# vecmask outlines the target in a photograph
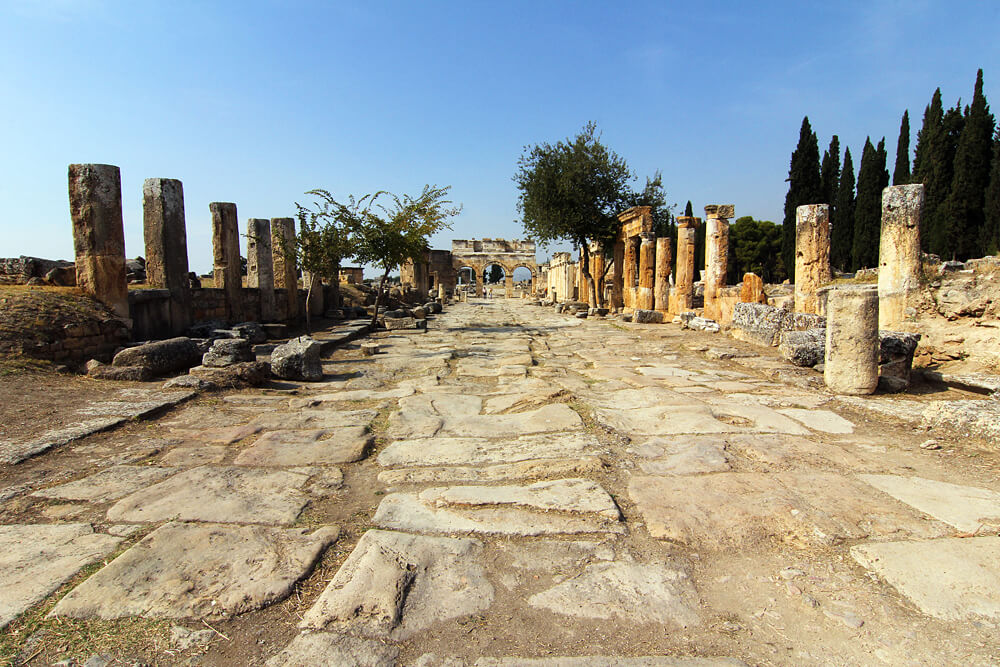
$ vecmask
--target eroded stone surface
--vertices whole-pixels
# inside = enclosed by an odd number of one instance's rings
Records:
[[[264,434],[252,445],[243,450],[234,461],[235,465],[258,466],[281,466],[332,465],[357,461],[363,458],[373,439],[365,426],[352,426],[338,429],[303,431],[274,431]]]
[[[732,403],[724,405],[653,406],[628,410],[599,409],[595,411],[597,418],[603,423],[614,429],[630,435],[666,435],[720,433],[773,433],[806,435],[810,432],[797,422],[766,407]]]
[[[298,635],[282,652],[266,661],[266,667],[316,667],[321,665],[344,666],[354,665],[372,667],[395,667],[400,650],[394,646],[380,641],[360,638],[336,633],[314,632]]]
[[[589,456],[576,459],[536,459],[521,461],[515,463],[484,466],[465,466],[402,468],[382,471],[378,476],[379,481],[387,485],[411,483],[464,482],[479,482],[542,478],[547,477],[564,477],[597,472],[604,468],[603,462],[598,458]]]
[[[718,472],[729,470],[730,466],[724,451],[726,443],[721,438],[715,437],[682,436],[673,438],[651,438],[637,449],[637,454],[644,459],[638,463],[644,473],[655,475],[685,475]]]
[[[441,437],[430,439],[416,439],[398,440],[387,447],[378,456],[379,464],[386,467],[395,466],[439,466],[496,464],[538,459],[573,457],[592,454],[600,449],[600,444],[594,436],[582,433],[560,433],[549,435],[532,435],[494,441],[483,438],[457,438]]]
[[[283,529],[261,526],[238,526],[219,524],[191,524],[170,522],[152,532],[61,600],[51,613],[57,616],[110,619],[130,616],[215,619],[236,615],[264,607],[287,597],[295,583],[309,573],[325,549],[337,539],[339,532],[335,527],[321,528],[310,535],[303,529]]]
[[[914,477],[904,477],[892,475],[860,475],[861,479],[891,496],[964,532],[974,532],[985,527],[995,529],[1000,528],[1000,493],[985,489]]]
[[[145,466],[119,465],[108,469],[82,479],[37,491],[31,495],[42,497],[95,502],[104,502],[119,498],[158,481],[178,471],[177,468]]]

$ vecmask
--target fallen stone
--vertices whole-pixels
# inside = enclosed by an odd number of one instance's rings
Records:
[[[75,575],[81,568],[113,551],[122,540],[117,537],[95,533],[90,524],[53,524],[49,525],[0,525],[0,591],[0,629],[5,627],[18,616],[34,604],[42,600]]]
[[[292,431],[271,431],[258,438],[256,442],[242,451],[234,461],[234,465],[257,466],[291,466],[332,465],[357,461],[363,459],[374,439],[365,426],[349,426],[332,430]]]
[[[857,545],[851,548],[851,555],[859,564],[875,573],[909,599],[925,614],[947,621],[976,620],[982,618],[1000,620],[1000,537],[978,537],[971,539],[952,538],[921,542],[896,542]]]
[[[387,312],[386,316],[381,321],[385,329],[390,330],[394,330],[417,329],[417,319],[410,316],[392,317]]]
[[[366,343],[362,344],[360,348],[363,356],[376,356],[379,352],[379,347],[378,343]]]
[[[632,322],[639,324],[656,324],[663,323],[664,319],[663,313],[659,311],[651,310],[638,309],[633,312]]]
[[[136,366],[146,367],[154,375],[162,375],[186,369],[198,365],[201,355],[198,345],[192,339],[185,337],[178,337],[170,339],[147,343],[124,349],[115,355],[111,365],[123,367]]]
[[[256,322],[244,322],[233,326],[232,329],[242,338],[246,339],[250,345],[262,344],[268,340],[268,336],[263,326]]]
[[[257,361],[251,349],[250,341],[242,338],[234,339],[220,339],[213,341],[212,348],[202,356],[202,365],[208,367],[223,368],[237,363]]]
[[[700,624],[697,593],[687,574],[682,570],[659,565],[617,562],[591,564],[579,576],[571,577],[549,589],[531,596],[528,600],[529,605],[550,610],[560,614],[585,618],[616,619],[634,623],[652,623],[677,628],[693,627]]]
[[[223,368],[216,368],[204,366],[197,366],[190,369],[189,374],[218,387],[231,388],[243,388],[260,386],[270,381],[271,369],[267,362],[253,361],[236,363]]]
[[[984,528],[994,531],[1000,529],[1000,493],[985,489],[914,477],[904,477],[893,475],[866,475],[859,475],[862,480],[898,500],[952,526],[959,531],[974,533]]]
[[[783,357],[794,365],[802,367],[811,367],[823,362],[825,357],[826,335],[826,328],[816,328],[803,331],[780,331],[779,351]]]
[[[309,499],[299,490],[308,480],[308,475],[285,471],[270,471],[238,467],[221,467],[203,466],[183,472],[122,499],[108,510],[108,520],[114,522],[157,522],[170,520],[281,525],[293,523]]]
[[[336,541],[340,531],[334,527],[321,528],[310,535],[303,529],[286,530],[261,526],[243,526],[175,523],[170,522],[158,528],[72,591],[55,606],[50,615],[87,619],[112,619],[126,617],[221,619],[260,609],[288,597],[296,583],[308,574],[328,546]]]
[[[210,391],[217,388],[217,384],[193,375],[188,374],[186,375],[181,375],[166,381],[162,386],[164,388],[187,388],[202,391]]]
[[[95,360],[91,360],[86,364],[87,376],[99,379],[117,381],[126,381],[145,382],[151,380],[153,375],[149,368],[142,366],[116,366],[104,364]]]
[[[295,380],[318,381],[324,376],[320,356],[322,347],[320,343],[307,336],[303,336],[276,347],[271,354],[271,373],[279,378]]]
[[[366,637],[401,641],[441,621],[483,611],[492,603],[493,590],[479,562],[482,544],[472,539],[434,538],[371,529],[365,533],[312,608],[304,614],[300,627],[307,629],[341,631]]]
[[[265,662],[266,667],[316,667],[322,665],[340,666],[396,667],[400,649],[383,641],[365,639],[337,633],[312,632],[300,634],[280,653]]]
[[[105,502],[119,498],[158,481],[177,472],[177,468],[146,466],[119,465],[72,482],[35,491],[32,496],[94,502]]]

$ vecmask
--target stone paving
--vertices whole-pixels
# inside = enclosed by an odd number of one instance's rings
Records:
[[[990,664],[1000,660],[1000,491],[995,464],[971,470],[918,446],[927,433],[900,422],[885,422],[824,392],[774,381],[769,362],[742,347],[727,353],[720,335],[570,318],[517,301],[492,300],[453,305],[423,333],[379,333],[381,353],[371,358],[349,350],[326,363],[326,381],[233,393],[180,405],[150,424],[151,454],[20,491],[37,502],[66,503],[93,518],[88,522],[32,522],[0,526],[0,626],[6,626],[93,563],[101,564],[47,612],[72,619],[170,618],[184,637],[211,621],[231,633],[303,590],[303,612],[268,619],[281,625],[280,643],[239,646],[209,634],[205,657],[186,657],[184,664],[351,665],[519,665]],[[317,565],[334,547],[345,554],[328,576]],[[120,414],[121,409],[96,404],[93,415]],[[146,398],[129,409],[145,411],[158,399]],[[335,522],[320,510],[345,507]]]

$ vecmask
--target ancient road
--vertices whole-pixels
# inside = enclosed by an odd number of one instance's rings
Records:
[[[573,318],[501,298],[452,306],[421,333],[380,334],[381,354],[364,358],[356,348],[339,351],[326,365],[326,382],[197,398],[149,424],[140,436],[123,433],[74,447],[91,457],[69,482],[31,489],[33,504],[15,496],[0,529],[0,620],[9,629],[42,634],[22,651],[54,658],[53,621],[41,621],[40,612],[121,639],[91,651],[163,664],[372,665],[479,665],[990,664],[1000,661],[1000,486],[996,453],[982,452],[973,467],[948,443],[938,451],[919,447],[932,435],[896,419],[879,419],[818,389],[770,380],[780,361],[719,335]],[[169,620],[137,638],[133,618]],[[120,454],[144,443],[158,443],[124,462]]]

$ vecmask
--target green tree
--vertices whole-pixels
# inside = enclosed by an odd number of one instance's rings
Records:
[[[817,138],[810,125],[808,117],[804,117],[800,130],[799,142],[791,157],[788,180],[789,188],[785,201],[782,228],[782,261],[790,278],[794,281],[796,207],[802,205],[819,203],[823,196],[820,169],[820,162]]]
[[[729,267],[726,282],[733,284],[740,282],[745,273],[752,272],[758,275],[766,282],[776,282],[784,279],[784,268],[780,263],[782,239],[782,229],[772,221],[756,220],[749,216],[744,216],[737,219],[729,231]]]
[[[1000,252],[1000,130],[999,128],[993,140],[993,149],[990,179],[984,197],[984,224],[980,244],[984,252],[988,254],[995,254]]]
[[[935,176],[935,167],[938,157],[942,134],[944,113],[942,104],[940,88],[936,88],[931,101],[925,109],[922,126],[918,133],[913,165],[912,178],[913,183],[922,183],[925,187],[925,200],[920,223],[921,245],[924,252],[930,252],[932,233],[932,222],[935,218],[936,210],[944,200],[950,183],[941,183]]]
[[[909,146],[910,132],[908,110],[904,110],[901,122],[897,144],[895,162],[893,174],[893,185],[901,185],[910,183],[911,179],[909,156]]]
[[[872,146],[870,138],[866,138],[866,142],[863,150],[857,183],[857,195],[855,209],[855,220],[852,245],[852,263],[855,268],[871,268],[877,266],[878,258],[881,221],[881,195],[887,175],[885,164],[884,139],[880,143],[881,151]]]
[[[941,240],[946,252],[961,259],[967,259],[981,254],[983,249],[980,245],[985,218],[984,210],[985,194],[990,178],[990,168],[993,150],[992,142],[996,124],[983,93],[983,73],[981,68],[977,74],[972,103],[966,109],[954,157],[953,174],[949,194],[943,206],[949,228],[947,234]]]
[[[657,170],[652,178],[647,177],[643,190],[632,192],[628,197],[628,206],[650,206],[653,225],[653,233],[658,237],[671,238],[671,247],[676,249],[676,224],[673,212],[674,205],[668,205],[665,190],[662,183],[662,174]],[[603,247],[605,262],[604,274],[605,276],[613,265],[614,247]],[[673,255],[671,270],[676,259]]]
[[[831,218],[831,261],[832,265],[842,271],[848,271],[853,268],[852,253],[855,218],[855,176],[853,162],[849,147],[845,151],[842,170],[834,208]]]
[[[839,185],[840,173],[841,168],[839,139],[838,135],[833,135],[829,147],[824,153],[821,163],[821,181],[822,199],[821,203],[827,203],[830,207],[832,217],[835,206],[835,200]]]
[[[685,208],[684,217],[693,217],[693,210],[692,203],[689,199],[686,204]]]
[[[496,284],[501,283],[504,278],[504,269],[498,265],[494,264],[489,267],[485,281],[489,283]]]
[[[556,241],[569,241],[578,249],[589,248],[591,243],[599,243],[603,249],[613,246],[619,231],[618,213],[626,208],[632,191],[629,185],[634,176],[623,159],[602,144],[595,123],[589,122],[576,137],[553,144],[543,143],[525,149],[518,161],[518,167],[513,179],[519,191],[517,207],[522,216],[522,223],[528,236],[544,245]],[[589,284],[589,303],[601,305],[587,252],[582,252],[582,271]]]

